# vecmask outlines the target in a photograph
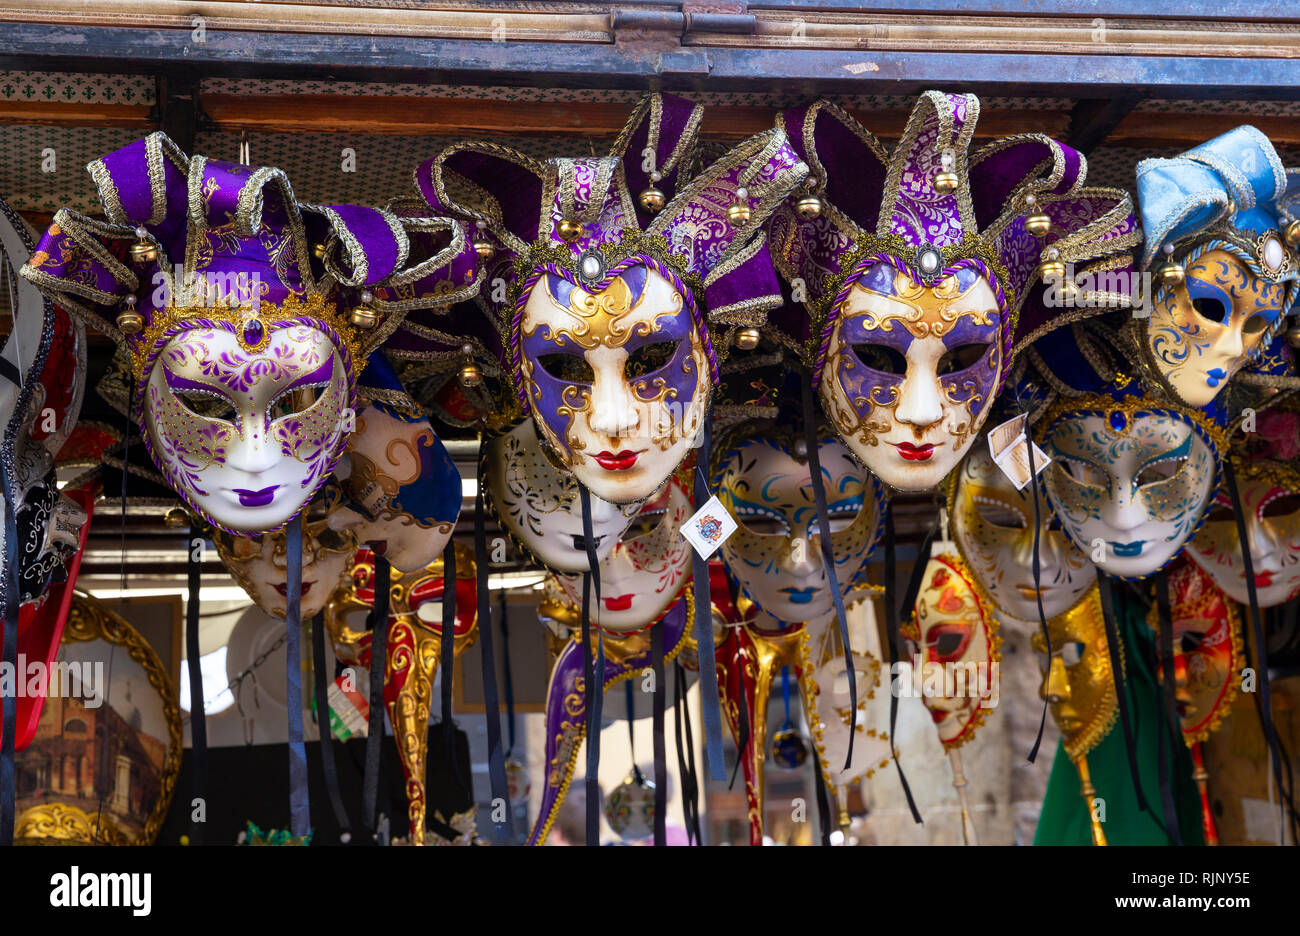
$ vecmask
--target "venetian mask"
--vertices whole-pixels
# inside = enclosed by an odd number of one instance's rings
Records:
[[[1236,472],[1237,487],[1251,554],[1257,603],[1261,608],[1282,605],[1300,596],[1300,472],[1292,465],[1269,460],[1239,462]],[[1233,600],[1242,604],[1250,604],[1241,547],[1230,492],[1220,488],[1204,525],[1191,542],[1186,554]]]
[[[928,287],[882,261],[869,269],[848,293],[830,336],[831,345],[820,383],[823,404],[849,446],[881,480],[899,490],[930,490],[958,463],[978,433],[1004,370],[1002,335],[1006,324],[988,280],[968,266]]]
[[[1259,352],[1273,333],[1287,306],[1292,283],[1269,280],[1251,269],[1240,257],[1221,249],[1209,249],[1186,264],[1185,281],[1158,294],[1146,330],[1146,346],[1158,371],[1184,403],[1199,407],[1208,404],[1235,373]],[[1276,262],[1280,267],[1285,249],[1280,239],[1274,235],[1270,243],[1277,253]]]
[[[1210,579],[1194,565],[1184,565],[1169,577],[1175,680],[1175,700],[1184,737],[1189,744],[1206,738],[1224,716],[1236,692],[1236,680],[1244,659],[1237,612]],[[1148,624],[1158,632],[1159,626],[1158,610],[1154,603],[1147,617]]]
[[[757,608],[784,623],[816,621],[832,613],[834,606],[822,553],[820,530],[807,458],[793,454],[784,442],[751,437],[725,456],[716,475],[718,496],[739,526],[721,546],[721,556],[729,573]],[[860,467],[843,444],[833,439],[822,439],[818,453],[823,475],[837,582],[844,596],[864,580],[869,556],[880,534],[884,510],[879,484]]]
[[[661,493],[643,508],[599,568],[601,602],[591,614],[592,620],[608,633],[627,634],[649,627],[663,615],[679,597],[690,576],[691,547],[679,533],[681,526],[693,511],[691,501],[676,478],[670,480]],[[581,574],[561,574],[556,577],[570,602],[580,607],[583,588]]]
[[[547,271],[540,278],[523,305],[521,374],[526,394],[541,433],[564,466],[595,495],[618,505],[641,501],[654,493],[685,456],[701,432],[712,385],[710,361],[698,328],[692,302],[658,270],[637,263],[597,283]]]
[[[460,472],[426,417],[408,415],[384,404],[373,403],[357,412],[355,431],[347,443],[346,470],[338,472],[350,506],[366,518],[357,524],[340,512],[333,515],[333,522],[354,531],[358,540],[384,556],[395,569],[410,573],[436,562],[453,533],[463,499]]]
[[[1136,580],[1161,570],[1179,553],[1199,527],[1217,483],[1219,447],[1212,430],[1205,430],[1196,414],[1183,415],[1170,409],[1114,409],[1107,413],[1084,409],[1070,410],[1068,404],[1045,418],[1045,448],[1054,461],[1044,470],[1046,493],[1069,539],[1107,573]]]
[[[1048,659],[1047,648],[1041,631],[1032,635],[1032,646],[1043,658],[1044,676],[1039,695],[1048,702],[1053,717],[1062,733],[1065,750],[1073,761],[1090,752],[1114,726],[1117,710],[1115,679],[1111,664],[1099,597],[1094,588],[1085,601],[1066,613],[1047,622],[1052,652]]]
[[[301,617],[306,621],[321,611],[351,564],[359,542],[352,527],[362,521],[361,516],[346,507],[342,493],[336,483],[330,482],[307,508],[303,523]],[[226,569],[259,608],[274,617],[285,618],[287,604],[287,535],[283,530],[272,533],[246,536],[217,529],[212,532],[213,542]]]
[[[235,327],[182,327],[161,349],[148,371],[144,419],[148,447],[165,478],[188,503],[221,527],[234,531],[275,530],[298,512],[328,476],[346,444],[344,410],[352,405],[345,359],[326,332],[315,326],[290,322],[267,329],[254,320],[241,331]]]
[[[1095,581],[1095,569],[1088,557],[1067,538],[1049,504],[1040,495],[1038,504],[1040,585],[1036,592],[1033,574],[1034,508],[1032,484],[1019,491],[990,456],[987,446],[980,444],[972,449],[955,475],[948,506],[953,536],[970,573],[1002,613],[1021,621],[1038,621],[1038,598],[1041,593],[1043,615],[1051,619],[1078,603]]]
[[[998,648],[997,623],[981,604],[970,573],[958,557],[942,554],[931,558],[925,571],[916,602],[914,616],[902,630],[909,643],[909,655],[920,660],[922,699],[928,708],[945,749],[960,745],[970,739],[989,711],[998,705]]]
[[[527,419],[509,431],[484,442],[483,474],[498,520],[527,551],[548,568],[562,572],[582,572],[589,568],[577,480],[573,475],[554,466],[543,451],[533,422]],[[640,505],[615,505],[593,495],[590,501],[594,548],[599,561],[608,557],[631,520],[636,514]]]
[[[861,777],[869,778],[887,764],[890,753],[886,720],[880,720],[880,708],[868,704],[881,684],[881,662],[870,653],[857,650],[852,652],[858,704],[854,741],[853,762],[848,770],[843,769],[848,750],[850,726],[854,721],[843,653],[838,643],[838,632],[831,626],[810,631],[807,641],[801,647],[808,697],[815,710],[809,720],[820,763],[828,781],[838,794],[844,784]]]

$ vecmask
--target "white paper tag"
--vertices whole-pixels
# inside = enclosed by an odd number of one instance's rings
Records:
[[[714,494],[693,516],[688,519],[679,532],[704,559],[710,558],[717,549],[737,528],[737,523]]]
[[[990,430],[987,436],[990,454],[994,461],[1015,486],[1018,491],[1023,489],[1030,481],[1029,456],[1029,445],[1033,444],[1034,473],[1039,475],[1051,460],[1036,444],[1028,443],[1025,432],[1027,414],[1020,414]]]

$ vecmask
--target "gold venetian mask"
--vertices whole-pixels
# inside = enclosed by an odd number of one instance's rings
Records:
[[[1067,755],[1076,761],[1093,749],[1109,732],[1115,723],[1118,700],[1098,590],[1094,587],[1083,602],[1064,614],[1047,622],[1052,652],[1044,664],[1044,676],[1039,695],[1049,703],[1053,717],[1061,731]],[[1034,649],[1046,657],[1047,648],[1040,631],[1031,637]]]

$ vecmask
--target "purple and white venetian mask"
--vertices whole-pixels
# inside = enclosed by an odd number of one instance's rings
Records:
[[[299,319],[267,324],[252,320],[238,325],[227,322],[181,323],[146,364],[143,426],[153,458],[178,493],[201,514],[223,528],[240,533],[275,530],[294,517],[328,477],[347,440],[345,413],[353,406],[355,393],[344,349],[323,329]]]
[[[701,333],[692,295],[658,268],[637,262],[620,264],[603,277],[599,268],[580,284],[552,271],[543,272],[523,305],[520,329],[520,378],[540,432],[565,467],[595,495],[613,504],[639,503],[655,493],[687,454],[702,430],[713,383],[709,348]],[[584,255],[582,262],[601,263],[594,252]]]

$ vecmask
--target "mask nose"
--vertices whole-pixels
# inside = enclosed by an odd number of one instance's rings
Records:
[[[925,429],[939,421],[943,414],[940,387],[934,369],[919,366],[909,358],[906,377],[900,387],[900,401],[895,413],[898,421],[910,425],[915,429]]]
[[[608,349],[602,348],[588,353],[588,360],[594,370],[594,380],[591,392],[591,412],[588,418],[588,424],[593,431],[611,438],[618,438],[630,434],[638,427],[639,413],[623,374],[622,364],[627,354],[621,349]],[[618,361],[607,360],[611,356],[618,356]]]
[[[268,471],[278,463],[279,445],[273,445],[268,436],[268,426],[265,421],[256,417],[251,417],[244,420],[242,438],[232,446],[226,463],[234,469],[252,474]]]
[[[1245,519],[1248,545],[1251,551],[1252,565],[1258,567],[1264,560],[1280,550],[1280,541],[1270,526],[1247,514]]]
[[[1114,497],[1108,500],[1101,512],[1103,521],[1114,529],[1122,531],[1131,531],[1142,525],[1148,518],[1146,510],[1129,489],[1131,486],[1127,481],[1120,485]]]
[[[1214,351],[1227,358],[1238,358],[1243,354],[1244,346],[1241,325],[1227,325],[1222,331],[1218,340],[1213,347]]]
[[[1040,690],[1040,697],[1045,699],[1049,704],[1061,704],[1069,701],[1071,694],[1065,666],[1059,655],[1053,655]]]
[[[820,556],[820,543],[813,537],[804,535],[792,538],[786,551],[782,562],[783,570],[793,576],[805,578],[819,571],[821,565]]]

